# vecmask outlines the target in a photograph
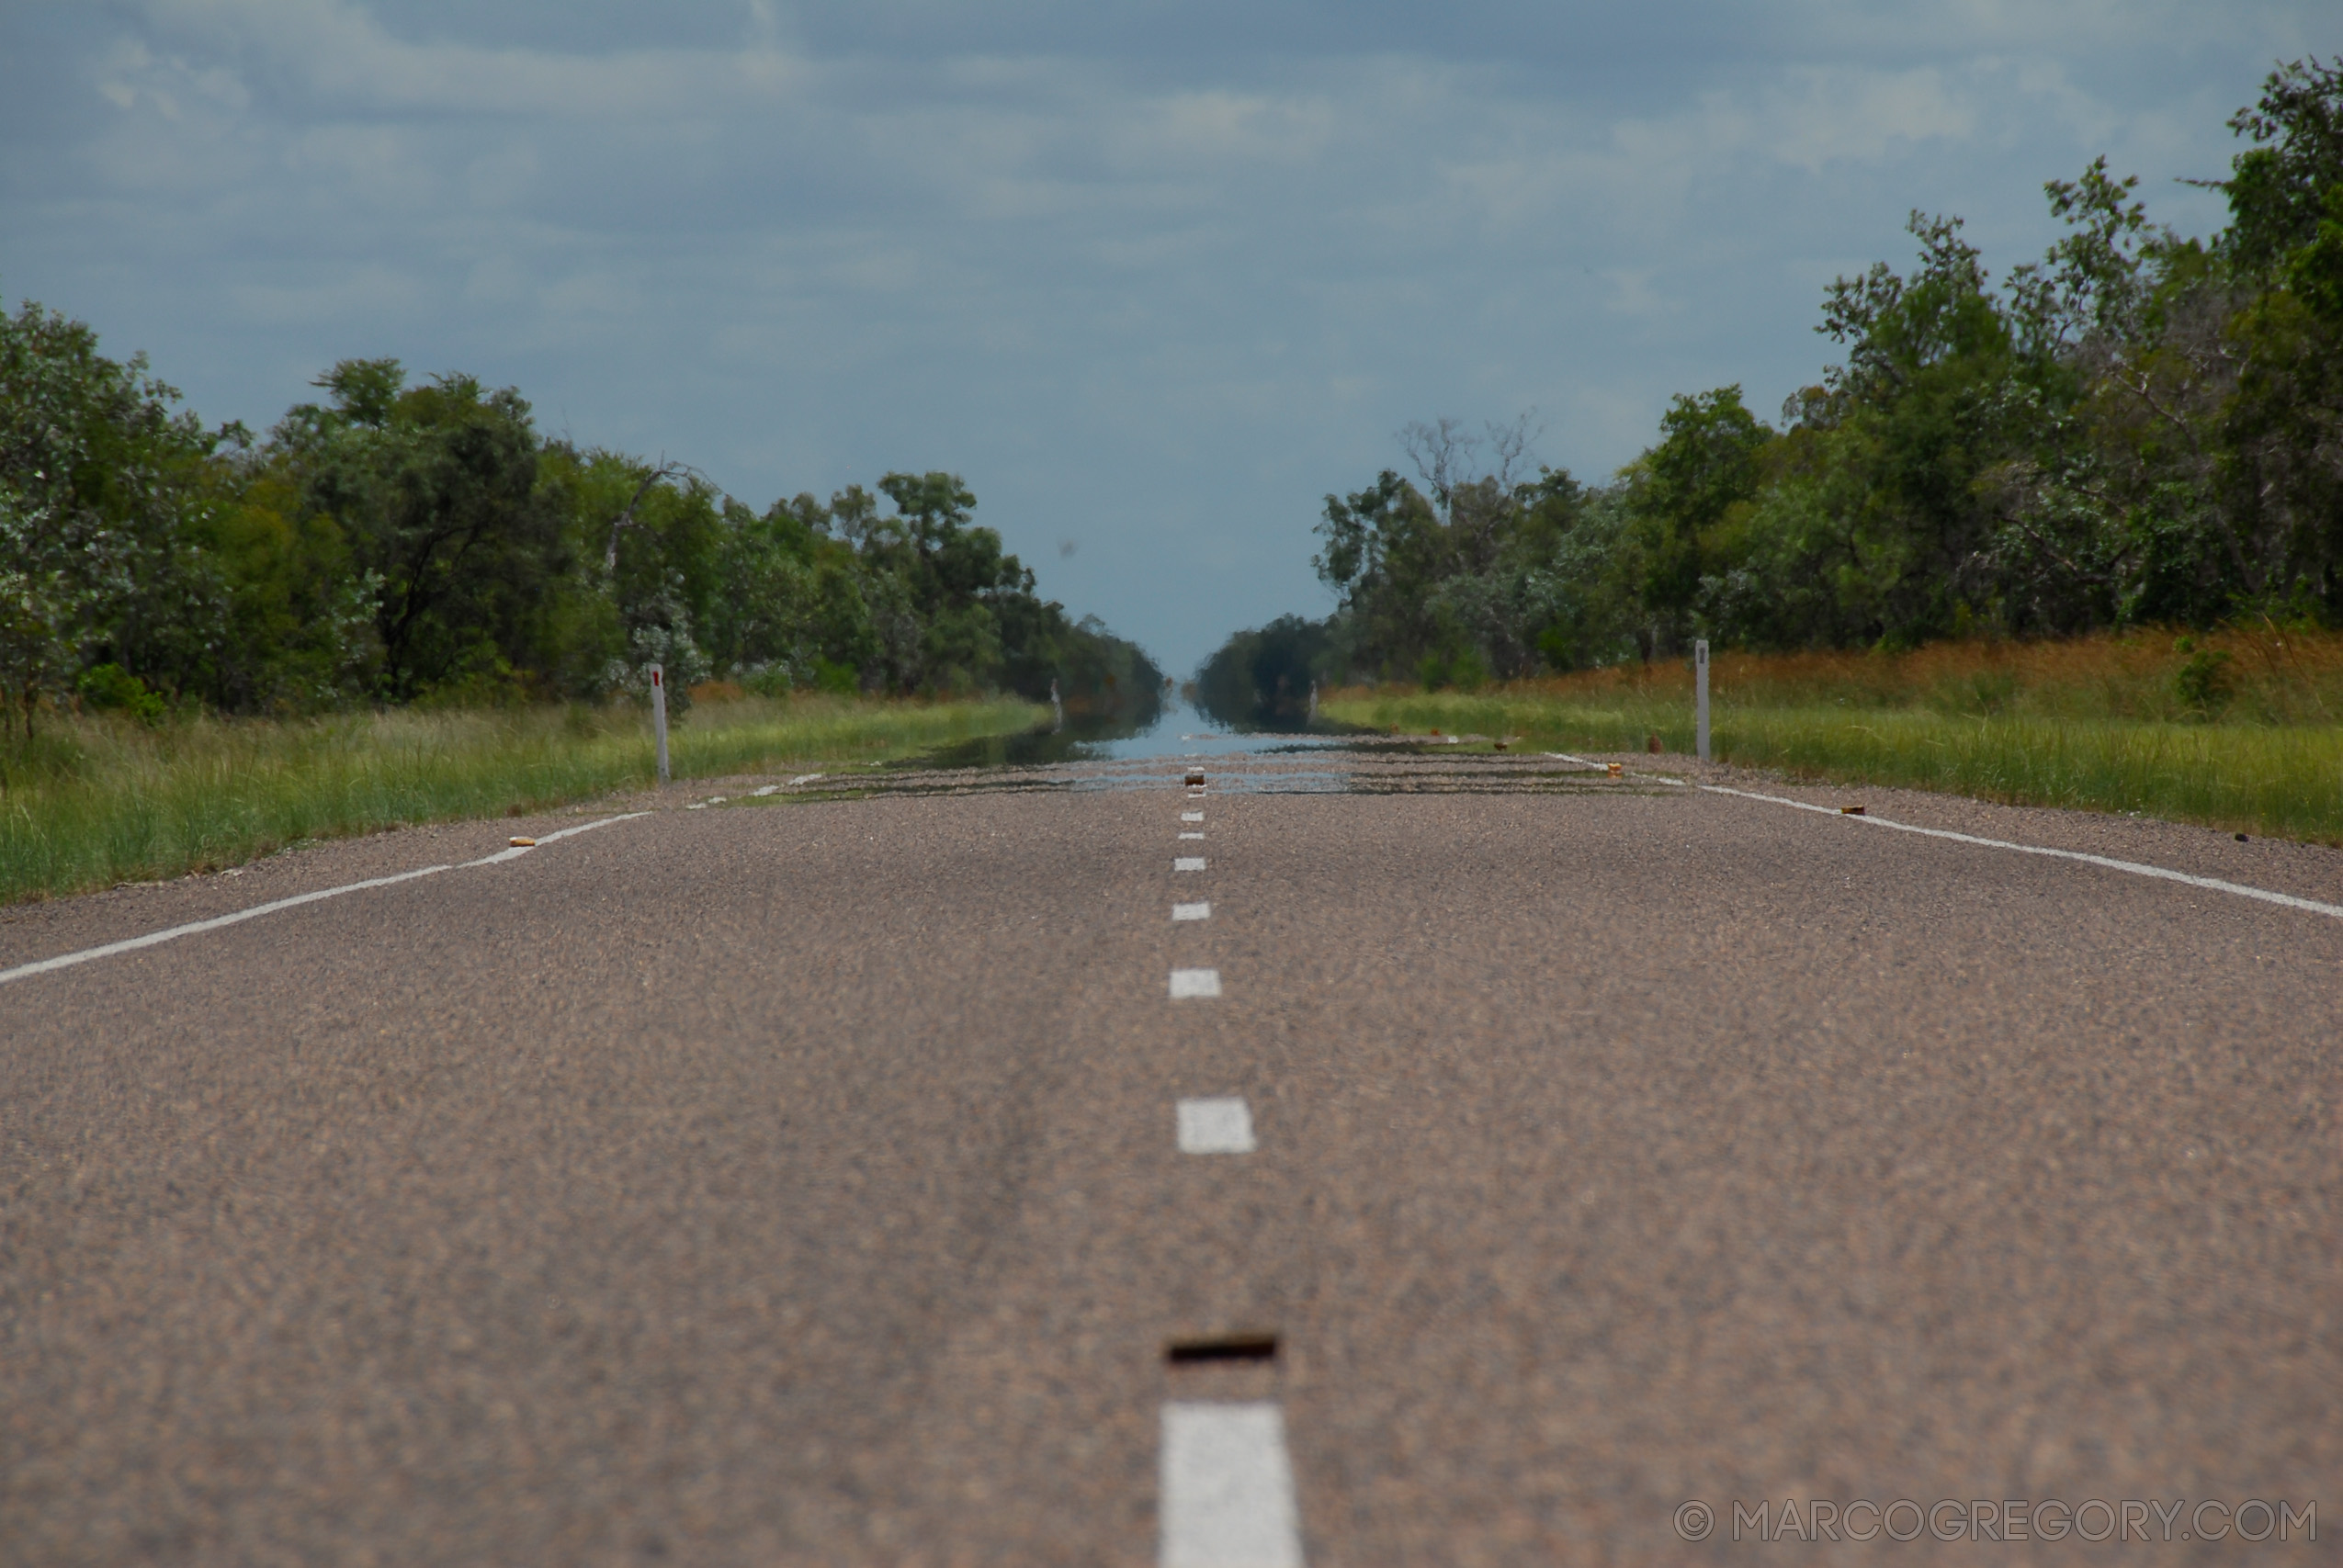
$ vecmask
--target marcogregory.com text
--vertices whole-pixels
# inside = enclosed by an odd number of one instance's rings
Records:
[[[1784,1499],[1781,1502],[1734,1499],[1719,1506],[1697,1498],[1680,1505],[1672,1521],[1680,1538],[1695,1542],[1722,1534],[1733,1541],[1914,1541],[1926,1538],[1946,1542],[2046,1540],[2128,1541],[2242,1540],[2248,1543],[2317,1540],[2316,1503],[2252,1498],[2237,1501],[2093,1498],[2077,1501],[2048,1499],[1848,1501]]]

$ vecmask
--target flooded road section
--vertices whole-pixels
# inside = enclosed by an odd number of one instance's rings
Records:
[[[957,743],[913,759],[805,776],[775,788],[765,798],[843,797],[897,795],[1168,789],[1181,787],[1191,769],[1205,771],[1217,791],[1249,794],[1491,794],[1654,791],[1663,787],[1646,780],[1610,777],[1598,766],[1549,753],[1500,750],[1487,738],[1393,736],[1331,726],[1298,732],[1240,731],[1220,726],[1185,705],[1168,707],[1144,729],[1080,724]]]

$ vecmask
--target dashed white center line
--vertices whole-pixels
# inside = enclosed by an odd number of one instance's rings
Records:
[[[1172,908],[1172,920],[1177,921],[1206,919],[1210,918],[1211,906],[1208,901],[1175,902]]]
[[[1205,837],[1202,831],[1183,831],[1178,834],[1179,840],[1202,840]]]
[[[1174,873],[1203,872],[1207,868],[1205,857],[1176,857],[1173,862]]]
[[[1248,1102],[1240,1097],[1217,1097],[1183,1100],[1176,1103],[1177,1145],[1181,1152],[1192,1155],[1253,1153],[1256,1145]]]
[[[1270,1403],[1225,1404],[1173,1402],[1162,1406],[1160,1568],[1301,1568],[1303,1560],[1292,1471],[1279,1406]]]
[[[1183,822],[1202,823],[1205,817],[1202,811],[1195,812],[1182,812],[1180,818]]]
[[[1172,999],[1214,998],[1221,995],[1220,979],[1217,969],[1202,968],[1171,970],[1169,984],[1170,996]]]

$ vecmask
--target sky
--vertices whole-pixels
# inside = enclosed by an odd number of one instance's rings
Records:
[[[974,0],[0,0],[0,291],[90,321],[115,356],[142,350],[205,419],[266,428],[336,359],[381,356],[521,389],[549,434],[692,466],[753,507],[904,469],[957,471],[1047,595],[1103,619],[1183,674],[1236,628],[1331,607],[1309,564],[1322,497],[1406,464],[1396,434],[1412,421],[1531,422],[1534,458],[1600,482],[1648,446],[1670,395],[1737,383],[1760,414],[1817,377],[1832,346],[1812,331],[1832,277],[1909,258],[1908,211],[1959,213],[1998,275],[2056,237],[2041,189],[2102,154],[2182,233],[2219,227],[2219,197],[2178,182],[2223,175],[2238,143],[2224,125],[2278,61],[2343,51],[2334,0],[1805,0],[1641,3]]]

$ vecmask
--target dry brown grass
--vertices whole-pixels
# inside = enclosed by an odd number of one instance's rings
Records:
[[[2343,833],[2343,636],[2264,626],[2182,639],[2175,634],[2106,636],[2062,642],[1940,644],[1905,654],[1720,655],[1712,667],[1715,753],[1720,759],[1846,782],[1907,784],[2018,803],[2133,812],[2334,843]],[[1602,750],[1639,750],[1655,736],[1671,751],[1692,743],[1692,674],[1684,661],[1601,671],[1467,693],[1399,686],[1341,691],[1322,699],[1320,712],[1334,721],[1420,733],[1432,729]]]
[[[2202,634],[2142,632],[2042,642],[1945,642],[1906,652],[1721,653],[1712,662],[1712,693],[1717,703],[1770,707],[1826,705],[1918,709],[1948,714],[2180,722],[2215,719],[2260,724],[2332,724],[2343,714],[2343,634],[2266,626]],[[1690,698],[1693,677],[1687,662],[1672,660],[1514,682],[1497,690],[1502,694],[1577,705]],[[2193,697],[2181,674],[2193,661],[2210,672],[2210,690]]]

